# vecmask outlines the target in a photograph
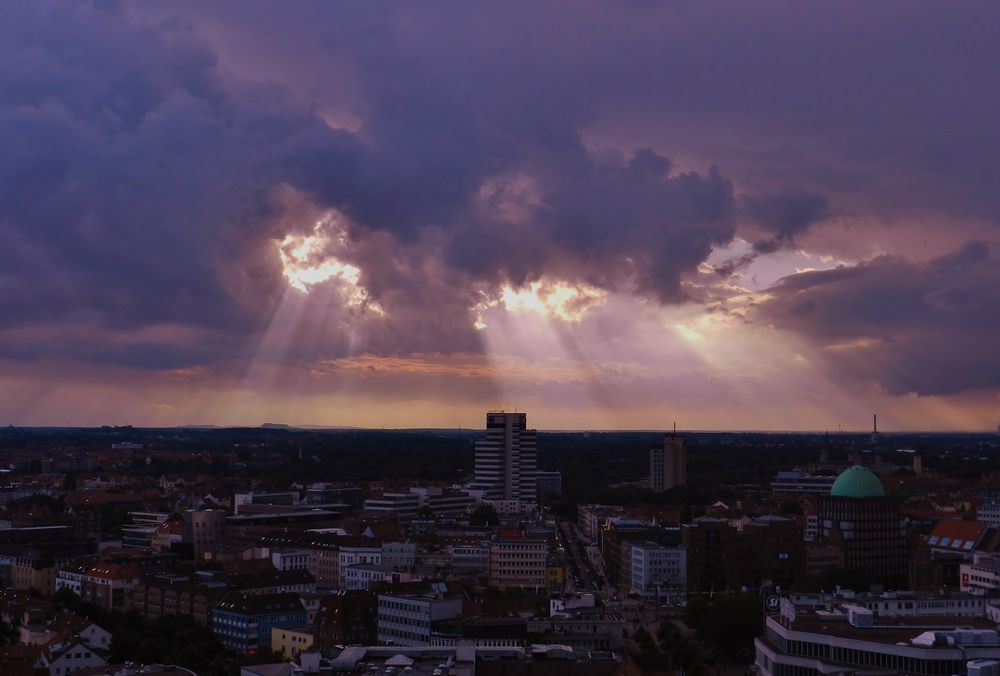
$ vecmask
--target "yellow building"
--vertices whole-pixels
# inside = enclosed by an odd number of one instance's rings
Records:
[[[53,564],[34,560],[29,557],[18,557],[11,568],[12,586],[19,591],[38,590],[44,597],[53,594],[55,590],[55,581],[56,569]]]
[[[314,642],[314,631],[312,626],[300,626],[296,627],[276,627],[271,629],[271,648],[283,656],[293,658],[297,657],[302,651],[311,649]]]
[[[550,559],[546,565],[546,591],[550,593],[562,591],[565,585],[565,568],[562,562],[557,559]]]

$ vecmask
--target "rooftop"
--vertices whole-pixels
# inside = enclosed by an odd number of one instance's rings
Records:
[[[929,631],[944,632],[986,630],[992,631],[995,637],[997,625],[985,618],[975,617],[932,617],[876,618],[872,627],[857,627],[850,624],[845,617],[813,613],[798,613],[791,625],[792,630],[832,637],[890,644],[908,643]],[[773,615],[770,620],[779,621]]]
[[[886,496],[885,489],[879,478],[864,466],[855,465],[843,471],[834,482],[830,492],[830,496],[855,498],[878,497]]]

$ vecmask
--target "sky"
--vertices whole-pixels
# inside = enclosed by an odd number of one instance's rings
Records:
[[[0,423],[19,425],[254,425],[266,422],[367,427],[482,427],[487,408],[527,410],[531,426],[549,429],[867,429],[876,410],[882,430],[992,430],[1000,420],[1000,10],[995,2],[597,2],[585,0],[479,3],[188,1],[165,3],[39,1],[9,5],[0,24]]]

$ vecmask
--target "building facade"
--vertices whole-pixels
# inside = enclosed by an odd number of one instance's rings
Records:
[[[226,511],[218,509],[205,509],[203,510],[189,510],[184,513],[184,541],[192,543],[195,560],[203,560],[206,552],[213,551],[224,541],[224,535],[226,520]]]
[[[231,593],[224,598],[212,612],[211,619],[211,627],[213,632],[226,647],[239,653],[253,652],[261,648],[271,648],[272,629],[283,626],[300,626],[306,623],[307,613],[297,595],[292,593],[261,595]]]
[[[650,488],[656,492],[662,492],[678,486],[686,485],[686,454],[684,438],[674,433],[665,436],[662,446],[653,447],[650,451]]]
[[[856,465],[844,471],[836,480],[829,495],[820,497],[818,508],[819,533],[816,541],[821,544],[835,544],[842,549],[845,569],[865,572],[873,581],[895,588],[906,587],[908,580],[908,547],[904,522],[900,515],[900,498],[886,495],[882,482],[869,469]]]
[[[766,583],[787,587],[804,576],[806,564],[806,556],[801,527],[791,519],[769,516],[752,520],[740,529],[734,528],[727,520],[701,516],[682,528],[683,542],[687,552],[688,590],[693,591],[709,591],[755,589]]]
[[[458,597],[436,592],[426,594],[412,595],[379,594],[378,599],[378,642],[398,646],[427,646],[431,645],[432,623],[436,621],[457,618],[462,612],[462,600]]]
[[[524,539],[500,539],[491,543],[490,552],[489,585],[500,589],[509,588],[540,589],[546,588],[546,564],[548,557],[548,546],[544,540]]]
[[[757,674],[764,676],[794,676],[812,674],[928,674],[946,676],[957,674],[994,674],[1000,666],[1000,636],[984,622],[975,623],[969,618],[962,618],[950,629],[940,617],[929,625],[914,619],[885,624],[875,619],[869,609],[848,609],[835,621],[816,613],[787,611],[766,618],[765,635],[755,640]],[[992,669],[979,670],[987,665]]]
[[[480,491],[486,500],[515,500],[525,503],[535,503],[537,496],[537,460],[536,431],[527,428],[525,413],[513,413],[502,411],[489,411],[486,420],[486,438],[477,441],[475,447],[475,479],[469,490]]]
[[[378,596],[372,592],[359,590],[357,591],[340,591],[324,596],[321,602],[314,621],[314,638],[315,646],[324,656],[329,656],[337,646],[374,644],[377,640],[378,620]]]
[[[687,589],[687,551],[679,547],[668,547],[650,542],[633,543],[628,543],[631,554],[630,592],[644,596],[655,595],[663,590],[676,589]]]

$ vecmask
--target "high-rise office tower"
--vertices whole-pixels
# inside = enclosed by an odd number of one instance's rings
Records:
[[[818,507],[819,530],[817,540],[821,544],[833,544],[841,548],[844,569],[863,572],[874,582],[897,588],[907,584],[908,564],[908,548],[906,531],[900,511],[901,498],[887,495],[881,480],[867,468],[856,465],[843,471],[835,481],[828,496],[820,496]]]
[[[486,438],[475,442],[475,477],[471,489],[484,491],[484,497],[489,500],[518,500],[522,502],[535,503],[537,494],[536,485],[537,462],[536,431],[526,427],[526,413],[513,413],[502,411],[489,411],[486,417]]]
[[[662,492],[677,486],[686,485],[686,454],[683,436],[678,436],[676,430],[670,434],[666,435],[662,446],[655,447],[650,450],[650,488],[656,492]]]

